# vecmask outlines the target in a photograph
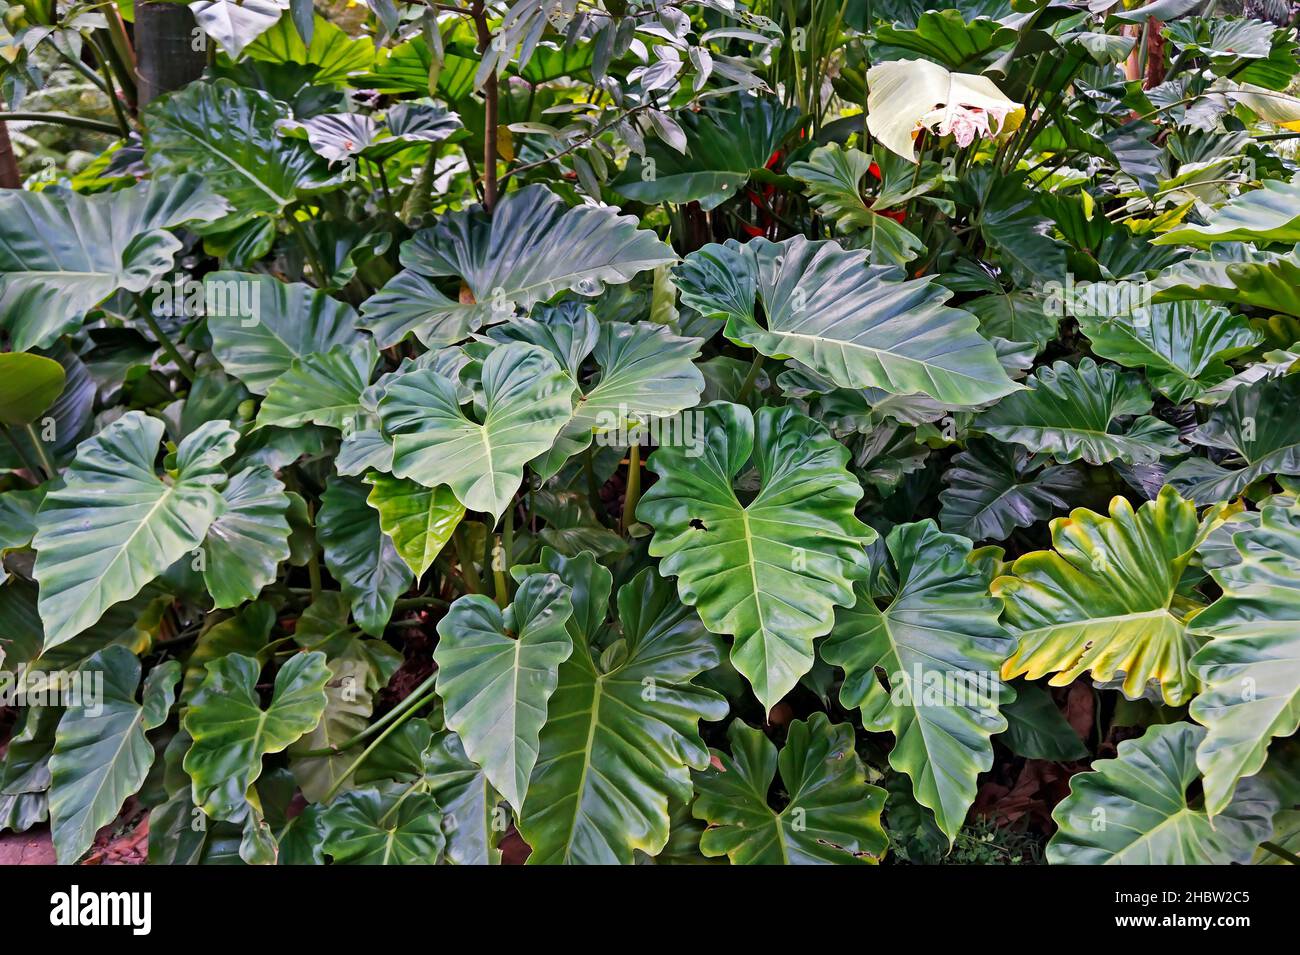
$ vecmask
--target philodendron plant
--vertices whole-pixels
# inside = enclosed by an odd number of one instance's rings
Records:
[[[182,864],[808,863],[1300,863],[1300,187],[1297,31],[1204,4],[990,0],[826,4],[801,0],[493,0],[342,8],[205,0],[190,5],[203,49],[192,82],[146,94],[131,64],[159,54],[129,2],[7,5],[0,37],[1,181],[0,296],[0,830],[48,832],[57,859]],[[77,115],[33,110],[67,84],[85,86]],[[78,144],[54,155],[34,134],[53,123]]]

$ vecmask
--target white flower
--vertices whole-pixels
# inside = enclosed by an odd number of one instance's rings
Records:
[[[939,136],[953,135],[957,144],[962,147],[970,145],[978,134],[986,137],[998,134],[1009,109],[997,107],[982,108],[966,106],[960,103],[951,103],[944,109],[937,130]],[[990,119],[994,125],[990,129]]]

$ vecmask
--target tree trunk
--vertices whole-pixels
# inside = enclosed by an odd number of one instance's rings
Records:
[[[137,2],[135,9],[135,45],[140,79],[139,102],[141,107],[159,96],[182,87],[201,76],[207,62],[205,44],[195,44],[195,38],[201,36],[192,12],[184,4],[163,2]]]
[[[0,188],[15,189],[22,187],[15,155],[9,135],[6,122],[0,120]]]

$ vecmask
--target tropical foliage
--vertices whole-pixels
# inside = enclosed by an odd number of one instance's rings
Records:
[[[135,855],[170,864],[877,864],[971,859],[1059,864],[1300,862],[1300,718],[1300,108],[1296,29],[1193,0],[958,0],[840,4],[815,0],[541,0],[145,3],[0,2],[0,299],[0,831],[48,831],[60,863]],[[31,136],[43,127],[73,129],[87,149],[52,159]],[[42,109],[47,90],[81,84],[79,108]],[[192,27],[167,48],[153,18]]]

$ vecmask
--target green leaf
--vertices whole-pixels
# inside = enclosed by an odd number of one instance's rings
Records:
[[[350,346],[364,339],[358,328],[355,309],[306,284],[283,283],[268,275],[221,271],[204,276],[204,295],[207,306],[207,326],[212,337],[212,350],[224,368],[255,394],[264,395],[278,378],[290,369],[294,359],[325,353],[338,346]]]
[[[1123,314],[1107,317],[1080,315],[1078,319],[1081,331],[1090,339],[1093,352],[1127,367],[1143,367],[1152,386],[1172,400],[1180,403],[1198,397],[1207,388],[1228,379],[1234,373],[1226,364],[1226,359],[1238,357],[1258,344],[1262,338],[1240,317],[1231,315],[1226,309],[1203,302],[1176,302],[1151,306],[1140,310],[1140,314]]]
[[[419,580],[449,541],[465,514],[465,509],[446,486],[428,488],[413,481],[371,471],[364,480],[372,486],[366,502],[378,512],[381,531],[391,539],[398,554]]]
[[[375,693],[386,681],[376,672],[362,640],[350,637],[343,652],[329,659],[330,678],[324,687],[327,703],[321,719],[313,729],[288,748],[293,775],[307,800],[314,803],[323,802],[333,789],[348,774],[357,758],[355,752],[341,752],[324,756],[301,756],[300,752],[337,746],[364,730],[372,713]],[[307,635],[301,625],[295,633],[301,638]]]
[[[547,348],[566,369],[580,392],[572,414],[552,448],[531,464],[544,480],[557,473],[568,459],[590,446],[594,434],[629,431],[637,424],[656,418],[668,418],[697,404],[704,385],[703,375],[693,364],[702,343],[700,339],[675,336],[659,325],[612,322],[598,324],[588,310],[552,309],[544,313],[541,321],[518,319],[493,330],[495,338],[530,342]],[[600,374],[583,389],[580,385],[578,369],[593,350]],[[557,336],[567,342],[572,338],[568,354],[558,345]]]
[[[210,525],[203,546],[206,562],[203,572],[204,580],[216,608],[235,607],[247,600],[255,599],[264,587],[275,580],[279,564],[290,557],[288,510],[291,502],[283,485],[267,467],[258,466],[245,469],[233,476],[222,494],[223,503],[222,514]]]
[[[175,697],[175,686],[180,676],[180,663],[174,660],[152,669],[146,682],[141,704],[134,699],[141,674],[141,664],[129,650],[115,645],[95,654],[81,671],[84,693],[97,697],[69,707],[60,720],[50,763],[52,779],[49,804],[52,838],[60,864],[72,864],[89,849],[98,830],[114,820],[126,799],[140,789],[156,754],[145,733],[164,723]],[[102,679],[102,691],[90,687]]]
[[[917,53],[951,69],[958,70],[983,65],[995,51],[1013,43],[1017,37],[1016,30],[987,17],[973,17],[956,9],[926,10],[917,19],[914,27],[904,29],[901,23],[880,23],[872,32],[876,62],[903,59],[907,53]]]
[[[172,175],[188,172],[201,173],[205,182],[227,200],[233,211],[223,217],[213,215],[203,231],[213,233],[229,231],[259,216],[278,216],[302,193],[325,188],[334,182],[325,162],[304,141],[282,137],[275,131],[275,121],[288,118],[288,108],[259,90],[242,87],[227,79],[193,83],[150,103],[144,110],[144,142],[146,162],[155,175]]]
[[[438,624],[439,641],[433,657],[438,670],[437,691],[444,703],[444,721],[460,738],[469,757],[482,768],[491,784],[518,810],[523,804],[529,778],[537,761],[539,736],[547,719],[547,703],[556,689],[559,666],[572,654],[573,644],[565,626],[572,611],[568,587],[554,574],[531,576],[524,580],[504,613],[491,599],[478,594],[459,597]]]
[[[197,550],[225,505],[215,485],[225,480],[220,464],[233,453],[238,435],[225,421],[210,421],[182,441],[176,453],[175,478],[166,483],[156,475],[154,463],[164,430],[162,421],[131,410],[80,446],[75,460],[64,474],[64,486],[47,494],[37,515],[35,578],[40,582],[40,613],[45,625],[45,648],[61,645],[96,622],[110,606],[134,596],[178,559]]]
[[[1204,777],[1205,809],[1215,817],[1227,810],[1242,778],[1254,776],[1263,768],[1272,738],[1293,736],[1300,727],[1300,507],[1265,506],[1260,524],[1238,532],[1233,539],[1240,560],[1211,572],[1224,595],[1192,621],[1195,634],[1208,640],[1191,660],[1191,667],[1206,688],[1191,704],[1190,715],[1208,729],[1195,759]]]
[[[923,248],[921,241],[903,226],[878,212],[862,198],[861,186],[873,163],[871,157],[858,149],[845,149],[837,144],[830,144],[814,150],[808,161],[790,164],[789,174],[805,183],[812,203],[822,217],[834,220],[841,231],[865,233],[864,244],[871,251],[868,260],[871,265],[904,265],[915,258]]]
[[[1082,490],[1085,476],[1076,465],[1039,467],[1043,459],[1020,447],[978,440],[969,442],[966,450],[955,456],[944,475],[945,489],[938,494],[941,505],[939,520],[945,531],[964,535],[974,540],[1004,540],[1018,527],[1027,527],[1052,515],[1054,511],[1068,509],[1067,497]]]
[[[31,353],[14,352],[0,354],[0,426],[20,427],[37,420],[47,411],[63,391],[66,380],[64,368],[58,361]]]
[[[305,44],[291,17],[285,17],[247,46],[244,51],[247,59],[272,64],[298,64],[315,67],[311,77],[315,83],[330,84],[342,82],[350,75],[367,69],[374,63],[377,53],[374,41],[368,37],[351,37],[345,30],[318,14],[313,17],[310,41]],[[427,81],[423,92],[427,92]]]
[[[1154,245],[1180,244],[1208,249],[1213,243],[1231,241],[1268,243],[1273,242],[1300,243],[1300,178],[1289,181],[1265,180],[1261,188],[1240,194],[1218,209],[1206,225],[1189,225],[1166,232],[1152,239]]]
[[[1015,755],[1030,759],[1040,759],[1061,762],[1086,758],[1089,750],[1057,706],[1049,692],[1041,686],[1022,682],[1014,687],[1016,698],[1002,707],[1001,712],[1007,721],[1007,731],[999,738]]]
[[[355,481],[331,478],[321,499],[322,503],[317,520],[317,534],[329,572],[338,582],[351,603],[353,616],[364,632],[380,637],[391,617],[397,597],[412,584],[412,574],[393,542],[381,529],[379,514],[367,504],[365,486]]]
[[[572,656],[560,666],[559,683],[550,701],[538,759],[519,821],[519,831],[532,848],[529,864],[632,864],[636,850],[654,856],[664,849],[670,834],[669,802],[688,802],[692,793],[690,770],[708,766],[709,754],[698,732],[698,720],[715,721],[725,717],[728,705],[718,694],[693,684],[695,677],[718,664],[721,653],[718,641],[700,626],[699,619],[676,599],[672,586],[647,567],[619,590],[617,619],[623,632],[602,636],[595,631],[602,625],[612,577],[587,554],[568,560],[551,553],[546,569],[555,572],[572,588],[575,613],[568,626],[575,644]]]
[[[1300,284],[1300,246],[1286,254],[1255,252],[1247,245],[1224,243],[1212,246],[1211,251],[1193,256],[1163,273],[1154,283],[1156,300],[1206,299],[1256,307],[1278,313],[1300,317],[1300,298],[1294,291]]]
[[[662,558],[658,572],[677,577],[682,602],[697,608],[710,631],[736,635],[731,658],[769,711],[813,665],[813,641],[831,629],[833,606],[853,603],[852,581],[865,579],[869,570],[864,546],[876,536],[853,515],[863,489],[845,467],[849,452],[817,423],[791,409],[763,408],[755,415],[743,406],[719,402],[704,407],[704,447],[662,446],[650,456],[648,467],[661,477],[641,498],[636,517],[654,528],[649,554]],[[747,505],[733,491],[733,482],[750,463],[758,472],[761,488]]]
[[[1049,864],[1189,865],[1223,865],[1248,862],[1258,842],[1269,837],[1277,797],[1262,787],[1246,785],[1226,811],[1212,822],[1203,809],[1190,806],[1186,792],[1197,776],[1195,750],[1206,734],[1202,728],[1184,723],[1151,726],[1143,737],[1119,743],[1118,758],[1095,761],[1092,771],[1071,778],[1071,793],[1052,811],[1058,830],[1046,847]]]
[[[896,741],[889,755],[890,766],[911,776],[917,801],[931,809],[951,844],[976,796],[976,776],[993,766],[992,736],[1007,728],[998,706],[1011,694],[997,673],[1015,643],[998,622],[1002,602],[988,596],[989,575],[970,561],[971,543],[964,538],[940,533],[932,521],[895,526],[887,540],[892,580],[883,588],[857,583],[855,606],[837,611],[834,629],[821,647],[823,660],[846,671],[839,702],[847,708],[859,707],[866,731],[894,733]]]
[[[433,797],[424,793],[408,793],[401,787],[387,787],[382,789],[374,788],[346,793],[333,802],[323,813],[324,835],[323,851],[338,865],[432,865],[437,863],[446,845],[439,808]]]
[[[1122,680],[1123,693],[1132,700],[1141,697],[1150,682],[1158,683],[1165,703],[1175,707],[1190,701],[1198,686],[1187,662],[1203,641],[1188,630],[1188,620],[1203,607],[1177,593],[1182,574],[1200,541],[1196,508],[1166,485],[1155,500],[1144,503],[1136,512],[1124,497],[1112,498],[1108,518],[1081,507],[1050,524],[1054,550],[1030,552],[1016,559],[1009,574],[992,582],[992,593],[1005,599],[1004,624],[1019,638],[1018,648],[1001,668],[1005,679],[1025,675],[1033,681],[1051,673],[1050,685],[1066,686],[1088,671],[1096,681]]]
[[[1152,398],[1137,375],[1120,372],[1115,366],[1084,358],[1074,367],[1063,361],[1041,368],[1028,380],[1029,390],[1008,396],[975,418],[971,427],[1001,441],[1018,443],[1034,452],[1052,454],[1061,464],[1081,460],[1095,465],[1117,460],[1133,464],[1150,463],[1165,455],[1178,455],[1185,450],[1178,444],[1176,428],[1145,413],[1153,407]],[[1141,415],[1126,425],[1122,419],[1132,415]]]
[[[430,348],[461,341],[480,327],[508,320],[517,306],[525,310],[569,289],[587,296],[598,294],[607,283],[625,283],[638,273],[675,260],[673,252],[648,230],[638,229],[638,221],[609,207],[584,206],[570,207],[543,185],[532,185],[504,195],[490,217],[479,207],[443,216],[434,228],[421,231],[402,245],[400,258],[405,270],[362,305],[363,325],[371,330],[382,348],[395,344],[411,333]],[[464,287],[460,296],[449,297],[432,282],[433,278],[458,278]]]
[[[1188,439],[1198,445],[1228,452],[1223,465],[1202,457],[1188,458],[1168,474],[1168,482],[1199,504],[1225,500],[1239,494],[1249,485],[1269,475],[1300,475],[1300,418],[1294,413],[1300,401],[1300,376],[1284,376],[1234,388],[1223,404],[1214,409],[1206,423],[1192,432]]]
[[[450,861],[459,865],[488,865],[500,862],[500,852],[492,846],[496,835],[494,815],[499,799],[480,767],[469,759],[458,736],[450,731],[436,735],[424,753],[425,781],[444,818],[447,838],[446,854]]]
[[[79,327],[86,313],[116,291],[143,292],[172,269],[174,256],[184,244],[168,230],[182,225],[221,217],[230,207],[199,175],[184,175],[173,179],[156,178],[130,188],[87,196],[54,190],[41,192],[7,190],[0,194],[0,327],[8,336],[14,351],[50,346],[58,337]]]
[[[715,102],[716,108],[678,113],[685,134],[686,148],[684,153],[655,138],[647,144],[645,157],[633,155],[626,169],[609,184],[621,196],[649,204],[664,202],[681,205],[697,201],[701,209],[708,212],[733,196],[749,179],[752,171],[765,168],[772,155],[801,123],[800,110],[782,106],[773,98],[742,94]]]
[[[349,431],[365,413],[362,397],[380,357],[375,344],[368,339],[353,344],[335,346],[328,351],[293,359],[288,370],[279,376],[269,388],[259,410],[255,429],[271,426],[290,428],[313,424]]]
[[[394,449],[392,471],[395,477],[410,478],[428,487],[447,484],[466,508],[491,514],[499,519],[520,486],[527,462],[548,450],[572,414],[574,384],[549,353],[538,346],[516,342],[495,347],[482,364],[483,411],[478,422],[462,411],[460,395],[455,383],[432,369],[416,369],[390,379],[379,405],[384,429],[391,437]]]
[[[975,221],[989,247],[996,251],[1000,259],[1023,284],[1036,280],[1060,280],[1065,278],[1066,264],[1066,246],[1049,235],[1053,222],[1041,211],[1036,193],[1029,188],[1021,175],[999,176],[986,169],[976,169],[964,185],[979,196]]]
[[[865,266],[863,253],[846,251],[833,241],[809,241],[797,235],[778,244],[757,237],[742,245],[730,239],[725,245],[711,244],[692,254],[674,272],[683,302],[711,318],[726,319],[725,336],[769,356],[793,357],[844,389],[878,387],[895,394],[920,393],[959,406],[989,401],[1017,389],[999,365],[994,348],[978,334],[975,317],[943,305],[952,293],[928,280],[903,281],[901,270],[885,266]]]
[[[855,751],[852,727],[848,724],[831,724],[824,713],[814,712],[808,721],[793,721],[781,754],[762,732],[735,719],[727,732],[732,754],[712,751],[721,768],[710,768],[694,777],[698,794],[692,813],[709,824],[700,841],[701,852],[708,857],[727,856],[732,864],[871,864],[880,861],[889,843],[880,821],[886,791],[866,783],[866,773]],[[778,771],[787,802],[779,811],[771,807],[768,796]]]
[[[263,756],[281,752],[317,725],[325,710],[327,699],[324,688],[331,675],[322,652],[293,654],[276,675],[272,700],[265,710],[261,706],[256,682],[263,666],[255,659],[235,652],[207,664],[207,676],[185,712],[182,725],[193,741],[182,763],[191,780],[194,803],[213,819],[240,823],[257,811],[248,800],[262,769]]]

